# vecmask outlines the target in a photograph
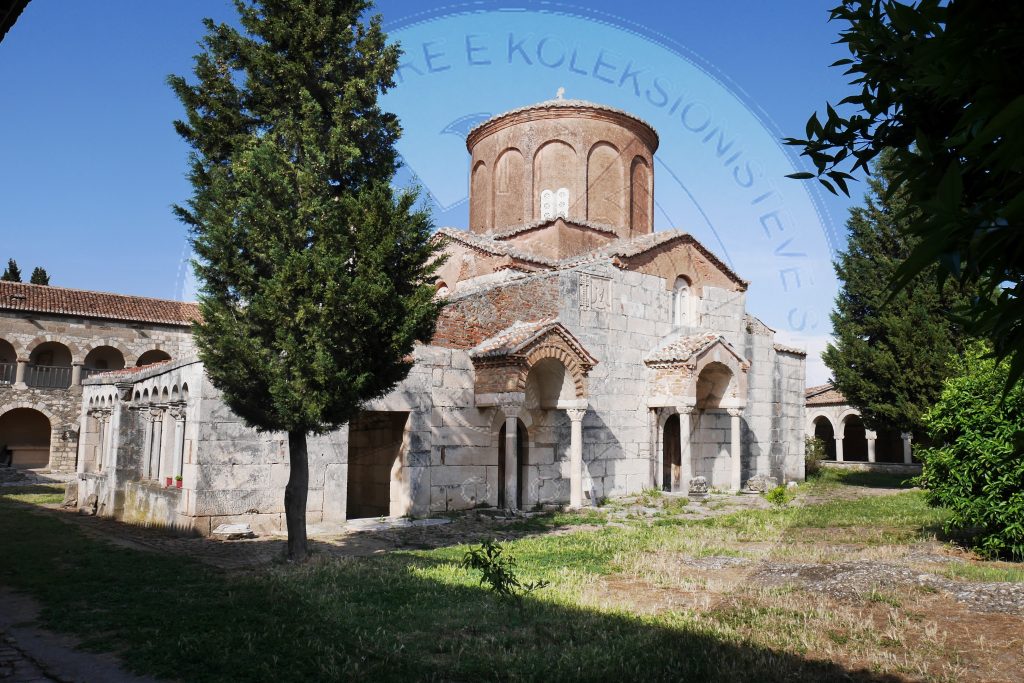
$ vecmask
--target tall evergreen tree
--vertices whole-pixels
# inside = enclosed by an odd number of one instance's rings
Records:
[[[30,279],[30,283],[38,285],[49,285],[50,281],[49,275],[44,268],[38,266],[33,269]]]
[[[0,278],[1,281],[22,282],[22,278],[20,269],[14,259],[10,257],[7,267]]]
[[[202,51],[195,57],[195,85],[176,75],[168,81],[186,109],[187,120],[174,122],[178,133],[193,147],[189,174],[194,196],[174,211],[191,229],[203,321],[194,329],[197,345],[208,375],[232,409],[256,429],[288,432],[290,472],[285,495],[289,558],[300,561],[306,554],[305,510],[308,485],[306,434],[323,434],[349,421],[366,401],[386,394],[411,368],[414,341],[429,339],[439,310],[432,284],[436,251],[430,240],[432,224],[412,193],[395,192],[390,185],[398,165],[395,143],[401,132],[397,117],[380,109],[377,96],[391,87],[401,50],[387,43],[379,15],[368,17],[368,0],[235,0],[242,30],[207,19]]]
[[[850,234],[847,249],[840,254],[834,268],[842,284],[832,316],[835,343],[829,345],[822,357],[832,371],[836,384],[852,405],[860,409],[869,428],[890,428],[922,434],[922,416],[939,397],[951,354],[963,349],[963,333],[948,314],[967,303],[950,281],[939,290],[935,265],[925,270],[887,302],[898,268],[916,246],[918,238],[909,235],[906,223],[914,218],[906,212],[906,196],[902,190],[886,195],[893,178],[892,153],[884,153],[875,165],[864,207],[852,208],[847,225]]]

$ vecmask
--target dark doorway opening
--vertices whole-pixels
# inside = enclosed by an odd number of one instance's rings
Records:
[[[525,497],[524,493],[525,469],[528,464],[528,432],[522,420],[517,419],[517,455],[516,460],[518,464],[516,475],[516,505],[517,509],[523,509]],[[507,470],[506,459],[506,424],[503,423],[499,431],[498,454],[498,508],[509,507],[506,503],[505,476]]]

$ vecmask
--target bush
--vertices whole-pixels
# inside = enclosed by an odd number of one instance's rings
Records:
[[[924,470],[914,483],[926,489],[929,503],[950,509],[945,531],[967,531],[983,554],[1024,560],[1024,383],[1019,382],[1004,395],[1007,379],[1007,363],[996,364],[983,344],[975,344],[960,358],[953,359],[954,375],[946,381],[940,400],[924,417],[934,447],[918,451]]]
[[[818,474],[821,469],[821,463],[824,459],[826,454],[826,447],[824,441],[818,437],[808,436],[805,439],[805,477],[809,477]]]
[[[780,485],[765,493],[765,497],[768,501],[777,506],[783,506],[793,499],[795,495],[787,485]]]
[[[509,554],[504,554],[504,549],[496,540],[491,539],[484,542],[479,546],[470,548],[465,554],[461,564],[463,568],[481,570],[480,584],[488,584],[491,590],[503,596],[517,596],[526,594],[549,585],[547,581],[543,580],[531,583],[521,582],[516,575],[516,559]]]

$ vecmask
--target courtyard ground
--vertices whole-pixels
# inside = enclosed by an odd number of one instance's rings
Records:
[[[941,538],[942,511],[926,507],[921,492],[903,488],[895,478],[870,474],[825,472],[782,507],[757,496],[714,495],[702,503],[653,491],[612,502],[584,514],[551,513],[511,519],[479,512],[456,515],[445,525],[386,528],[317,537],[313,562],[299,568],[281,563],[283,539],[224,542],[171,534],[58,511],[59,491],[45,486],[0,488],[0,583],[31,598],[39,604],[38,625],[74,636],[82,649],[116,653],[132,672],[179,680],[304,680],[317,679],[428,680],[655,680],[1018,681],[1024,668],[1024,566],[983,560]],[[551,584],[521,599],[501,599],[480,585],[478,574],[457,566],[468,546],[490,537],[504,541],[524,580],[546,579]]]

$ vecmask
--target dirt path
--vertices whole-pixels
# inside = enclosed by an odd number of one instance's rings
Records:
[[[155,679],[135,676],[125,671],[116,657],[108,654],[96,654],[75,650],[78,641],[70,636],[60,635],[35,627],[40,609],[31,598],[0,586],[0,681],[15,683],[57,682],[62,683],[92,683],[101,681],[105,683],[143,683],[155,681]]]

